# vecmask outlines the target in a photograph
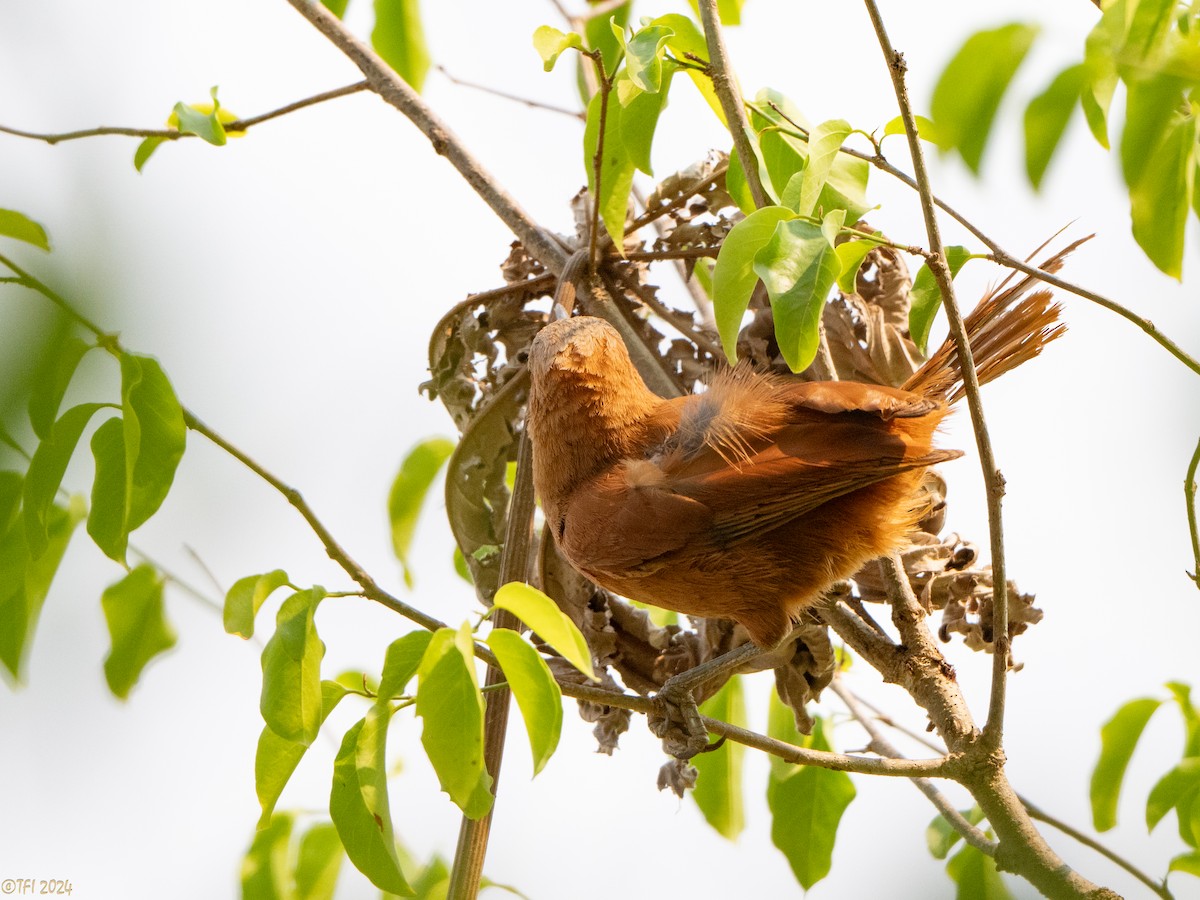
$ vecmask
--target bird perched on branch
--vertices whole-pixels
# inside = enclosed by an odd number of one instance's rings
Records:
[[[922,514],[917,492],[925,468],[962,454],[932,446],[936,427],[963,393],[960,358],[949,340],[900,388],[852,382],[801,382],[739,366],[718,373],[704,393],[668,400],[651,393],[637,372],[618,332],[600,318],[578,317],[551,322],[535,337],[528,360],[532,378],[526,421],[534,452],[534,480],[546,519],[565,558],[595,583],[626,597],[690,615],[730,618],[743,625],[756,645],[768,649],[784,639],[796,617],[837,581],[851,577],[864,563],[900,548]],[[1033,281],[1030,277],[1012,289],[986,297],[965,321],[980,383],[986,382],[1032,358],[1065,329],[1047,290],[1021,298]],[[1066,251],[1043,266],[1057,270]]]

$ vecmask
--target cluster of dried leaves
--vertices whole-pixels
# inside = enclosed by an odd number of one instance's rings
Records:
[[[430,342],[430,379],[422,389],[443,402],[463,434],[447,473],[447,514],[482,601],[487,605],[498,584],[498,565],[508,499],[508,469],[515,456],[529,380],[524,364],[530,340],[547,319],[556,281],[516,243],[502,266],[505,286],[466,298],[442,318]],[[674,260],[688,279],[715,254],[739,215],[724,187],[725,157],[717,155],[665,179],[644,203],[649,212],[634,220],[623,258],[609,249],[598,272],[600,285],[682,391],[696,391],[721,361],[706,305],[693,312],[671,309],[659,300],[645,253]],[[615,687],[614,672],[627,688],[648,695],[669,678],[748,640],[739,626],[724,620],[697,620],[689,627],[657,624],[648,612],[595,586],[572,569],[559,555],[547,532],[539,536],[530,579],[556,600],[584,634],[607,683]],[[880,246],[867,254],[854,293],[839,296],[825,307],[823,319],[834,372],[817,363],[799,377],[813,380],[835,378],[891,385],[901,385],[923,361],[907,330],[911,278],[899,252]],[[960,633],[971,650],[992,650],[992,580],[990,567],[979,565],[974,547],[953,534],[940,538],[945,516],[945,482],[932,471],[925,480],[930,510],[903,561],[914,590],[929,611],[942,610],[941,638]],[[831,682],[836,659],[826,628],[812,620],[798,641],[759,660],[760,669],[773,668],[780,697],[794,712],[798,728],[806,734],[813,726],[805,707]],[[754,319],[739,336],[738,353],[760,368],[785,372],[765,297],[753,301]],[[581,702],[581,716],[593,723],[601,751],[611,753],[629,724],[630,712]],[[872,562],[843,587],[843,598],[857,604],[886,600],[880,567]],[[1010,582],[1010,634],[1019,634],[1042,615]],[[668,786],[687,781],[686,767],[662,775]],[[577,214],[581,232],[565,245],[585,246],[586,215]],[[721,688],[719,681],[702,686],[696,698],[701,701]],[[554,667],[561,678],[580,677],[570,666]],[[661,322],[667,322],[679,335],[666,338]],[[578,298],[585,311],[596,298]]]

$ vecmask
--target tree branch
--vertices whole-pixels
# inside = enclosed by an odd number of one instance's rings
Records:
[[[761,208],[771,204],[761,180],[757,159],[749,138],[749,124],[739,90],[736,86],[722,32],[720,26],[716,0],[699,0],[698,6],[709,54],[708,71],[731,133],[736,153],[744,171],[750,191],[756,207]]]
[[[926,262],[939,286],[961,366],[963,384],[974,430],[987,496],[993,577],[994,648],[992,684],[987,721],[983,730],[983,740],[993,749],[1001,748],[1010,647],[1006,566],[1001,508],[1004,491],[1004,479],[997,466],[983,411],[974,360],[955,294],[953,279],[946,261],[927,171],[905,83],[906,64],[902,55],[893,48],[874,0],[864,0],[888,66],[907,137],[927,232],[929,249],[935,255]]]
[[[976,827],[970,823],[928,779],[914,776],[911,781],[930,801],[951,826],[963,837],[966,842],[990,856],[994,856],[997,844]],[[835,675],[830,688],[846,705],[853,717],[869,735],[871,742],[869,749],[886,758],[898,759],[903,757],[876,726],[858,698],[845,687],[840,675]]]
[[[156,137],[171,140],[198,137],[193,134],[181,132],[177,129],[143,129],[128,127],[105,126],[60,133],[37,133],[0,125],[0,132],[16,136],[42,141],[51,145],[67,141],[99,136],[115,135],[137,137]],[[237,119],[222,124],[227,133],[243,133],[253,126],[316,104],[370,89],[367,81],[361,81],[356,83],[305,98],[266,113],[251,117]]]

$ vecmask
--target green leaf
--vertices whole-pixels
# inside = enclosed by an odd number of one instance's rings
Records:
[[[333,900],[338,875],[345,853],[335,826],[331,823],[318,823],[305,832],[300,842],[295,875],[297,900]]]
[[[348,6],[349,0],[321,0],[322,4],[338,19],[342,19]]]
[[[600,216],[617,249],[622,247],[628,207],[635,167],[627,155],[620,137],[621,129],[622,107],[615,97],[610,96],[606,105],[602,103],[602,95],[599,91],[588,104],[584,138],[584,162],[588,175],[588,189],[596,195],[596,175],[594,161],[600,146],[600,120],[602,106],[606,106],[598,199]]]
[[[942,304],[942,294],[934,276],[927,263],[923,263],[914,281],[910,294],[909,327],[910,334],[923,356],[927,354],[927,344],[932,324]],[[945,256],[952,280],[972,255],[967,248],[955,245],[944,248]]]
[[[695,65],[697,60],[708,61],[707,43],[703,33],[698,24],[688,16],[673,13],[653,18],[649,24],[668,28],[672,32],[666,44],[676,58]],[[685,70],[705,101],[721,123],[726,126],[724,111],[713,87],[711,78],[707,73],[691,68]]]
[[[30,244],[44,250],[49,251],[50,247],[48,237],[44,228],[38,223],[17,211],[5,209],[0,209],[0,236],[10,237]]]
[[[46,543],[42,554],[35,560],[31,559],[26,540],[26,529],[15,513],[6,531],[0,534],[0,661],[15,682],[23,681],[24,666],[44,601],[75,528],[85,515],[85,506],[81,498],[72,495],[68,508],[53,503],[46,514]],[[16,473],[5,473],[8,495],[19,486],[10,477]]]
[[[1126,118],[1120,142],[1120,154],[1123,178],[1130,188],[1139,182],[1148,168],[1158,162],[1158,153],[1177,117],[1177,112],[1184,104],[1184,92],[1189,87],[1187,80],[1159,73],[1156,77],[1139,79],[1127,85]]]
[[[956,900],[1011,900],[1011,895],[996,868],[994,860],[973,846],[966,845],[947,863],[946,872],[956,884]]]
[[[1200,758],[1185,758],[1162,777],[1154,786],[1148,795],[1146,809],[1146,820],[1148,831],[1152,831],[1166,814],[1177,807],[1188,794],[1200,789]]]
[[[1093,771],[1090,786],[1090,798],[1094,826],[1100,833],[1116,826],[1118,802],[1123,780],[1129,761],[1147,723],[1163,701],[1150,698],[1144,698],[1125,703],[1101,729],[1101,754]]]
[[[329,808],[331,817],[349,859],[374,885],[384,891],[405,896],[414,896],[402,873],[396,851],[387,793],[385,747],[389,708],[385,705],[372,707],[365,718],[354,725],[345,735],[335,761]]]
[[[1034,188],[1039,189],[1045,173],[1067,127],[1073,112],[1080,100],[1087,69],[1081,64],[1076,64],[1065,69],[1054,78],[1046,89],[1029,103],[1024,115],[1025,157],[1027,175]]]
[[[586,46],[590,49],[600,51],[605,71],[611,76],[615,71],[624,53],[623,33],[620,38],[615,32],[622,32],[630,19],[631,2],[625,2],[613,8],[606,7],[601,14],[588,16],[583,29]],[[581,64],[591,65],[590,61],[580,59]],[[582,97],[586,101],[589,95],[583,92]]]
[[[31,390],[28,406],[29,418],[35,434],[41,439],[45,439],[50,433],[66,390],[82,358],[94,346],[72,336],[53,346],[37,372]]]
[[[800,206],[803,187],[809,176],[804,174],[811,164],[809,144],[802,139],[781,129],[792,129],[791,124],[768,125],[759,137],[763,166],[767,174],[763,185],[780,198],[780,204],[794,208]],[[870,167],[865,161],[835,153],[823,176],[816,170],[813,191],[820,184],[814,207],[827,213],[836,209],[846,209],[846,223],[852,224],[871,208],[865,199]],[[829,151],[830,138],[821,152]],[[835,130],[838,123],[825,123]],[[770,101],[779,105],[779,98]]]
[[[957,149],[970,170],[978,175],[984,149],[1003,95],[1037,35],[1037,28],[1028,24],[1014,23],[999,28],[978,32],[969,38],[943,71],[934,90],[931,106],[932,117],[949,147]]]
[[[472,635],[467,622],[457,631],[446,628],[434,633],[418,671],[416,713],[423,720],[422,743],[439,779],[440,786],[469,818],[478,819],[491,809],[493,798],[490,789],[493,780],[484,767],[484,702],[478,683],[474,664]]]
[[[326,593],[319,586],[295,593],[284,602],[278,612],[276,630],[264,648],[262,655],[263,685],[259,709],[267,726],[280,737],[307,745],[315,738],[321,723],[322,701],[320,665],[325,649],[318,636],[314,621],[315,609]]]
[[[268,727],[264,727],[257,744],[255,759],[255,789],[262,811],[258,827],[263,828],[267,826],[280,796],[307,749],[305,744],[280,737]],[[335,681],[321,681],[321,725],[348,691]]]
[[[621,115],[621,139],[625,155],[633,166],[649,175],[653,174],[651,166],[651,149],[659,118],[667,103],[668,93],[674,73],[674,69],[667,69],[663,75],[661,88],[657,93],[639,92],[625,105]],[[623,74],[617,79],[620,83]]]
[[[495,654],[522,715],[531,746],[535,776],[542,770],[556,750],[560,737],[563,717],[561,691],[547,664],[530,643],[513,629],[493,629],[486,641]]]
[[[927,845],[932,856],[937,859],[945,859],[953,848],[962,838],[961,834],[955,829],[945,817],[939,814],[930,823],[926,830],[926,837]],[[959,811],[973,826],[978,824],[985,818],[982,811],[977,805],[969,809]]]
[[[111,692],[120,699],[126,699],[147,664],[156,656],[176,645],[176,634],[165,617],[163,598],[163,580],[152,566],[141,564],[103,592],[101,603],[111,640],[111,649],[104,663],[105,676]]]
[[[193,134],[214,146],[224,146],[227,141],[227,135],[220,114],[220,106],[217,97],[217,88],[213,87],[210,92],[213,99],[213,104],[185,104],[181,102],[176,103],[168,122],[184,134]],[[137,154],[135,154],[135,168],[137,165]]]
[[[150,136],[141,141],[135,151],[134,162],[135,170],[140,173],[150,158],[159,147],[169,139],[159,136]]]
[[[717,7],[719,22],[723,25],[736,26],[741,24],[741,9],[745,0],[717,0]],[[690,7],[699,15],[698,0],[689,0]]]
[[[257,832],[243,860],[241,870],[241,897],[245,900],[286,900],[289,896],[287,873],[288,854],[293,821],[292,815],[281,814],[272,819],[269,826]]]
[[[228,591],[225,600],[223,614],[223,622],[226,633],[247,639],[252,636],[257,613],[265,601],[274,590],[288,584],[288,577],[285,571],[277,569],[264,574],[246,576],[238,580]]]
[[[746,216],[753,214],[757,209],[743,168],[735,147],[728,155],[728,167],[726,173],[726,189],[737,206]]]
[[[1189,685],[1179,682],[1167,682],[1166,686],[1171,693],[1179,708],[1184,721],[1187,735],[1184,749],[1183,756],[1200,756],[1200,716],[1191,699],[1191,689]]]
[[[772,817],[772,843],[784,853],[800,885],[807,890],[827,875],[831,866],[832,855],[841,818],[856,792],[850,777],[845,773],[813,766],[805,766],[781,779],[773,772],[768,784],[767,798]],[[811,749],[830,750],[823,721],[816,719],[811,737],[806,742]],[[772,703],[782,705],[773,693]]]
[[[47,548],[47,515],[62,481],[68,463],[88,422],[97,411],[111,404],[89,403],[76,406],[66,411],[53,426],[49,436],[40,442],[31,460],[25,479],[23,499],[23,515],[29,551],[32,558],[37,559]]]
[[[386,701],[402,695],[411,678],[415,676],[432,637],[432,632],[423,630],[411,632],[392,642],[387,649],[382,674],[377,692],[379,701]]]
[[[1197,119],[1183,116],[1167,132],[1155,155],[1154,164],[1146,166],[1140,179],[1130,190],[1132,229],[1135,239],[1151,261],[1166,274],[1181,280],[1186,221],[1193,193],[1196,164]]]
[[[932,143],[940,147],[948,147],[947,138],[938,127],[934,121],[924,116],[914,115],[914,119],[919,139]],[[903,117],[898,116],[886,123],[884,130],[884,136],[895,135],[902,135],[906,134]]]
[[[4,470],[0,472],[0,537],[4,536],[16,520],[20,506],[23,484],[23,476],[17,471]]]
[[[569,49],[582,50],[583,43],[582,36],[574,32],[565,33],[546,24],[536,29],[533,35],[533,46],[543,61],[544,71],[551,72],[559,56]]]
[[[698,779],[691,795],[707,821],[722,836],[732,841],[740,835],[745,825],[742,764],[745,749],[743,745],[733,741],[726,741],[718,749],[700,754],[692,758],[691,763],[698,771]],[[719,691],[700,706],[701,714],[737,725],[745,724],[746,716],[741,678],[734,676]]]
[[[532,586],[518,582],[509,582],[498,589],[493,600],[494,608],[507,610],[512,613],[573,666],[593,681],[597,681],[592,664],[591,652],[582,634],[568,616],[561,611],[553,599]]]
[[[847,294],[855,293],[857,289],[857,275],[867,254],[875,247],[880,245],[872,241],[856,239],[842,242],[834,248],[841,268],[837,281],[838,288],[842,293]]]
[[[182,408],[166,376],[156,360],[123,352],[120,360],[122,379],[122,402],[126,459],[126,481],[127,531],[131,532],[143,524],[158,510],[168,493],[186,445],[186,428]]]
[[[1182,854],[1175,857],[1169,863],[1168,871],[1173,872],[1178,871],[1187,873],[1195,876],[1200,877],[1200,851],[1193,851],[1191,852]]]
[[[1193,786],[1176,804],[1176,812],[1180,837],[1186,844],[1194,848],[1200,846],[1200,788]]]
[[[105,420],[93,435],[90,444],[95,463],[95,468],[87,530],[99,548],[110,558],[121,563],[125,562],[128,539],[126,524],[126,456],[124,440],[124,424],[120,416]]]
[[[797,219],[778,223],[772,236],[754,257],[754,271],[764,283],[770,298],[778,344],[785,361],[794,372],[804,371],[815,357],[819,341],[819,324],[824,305],[841,269],[828,228]]]
[[[406,586],[412,587],[412,574],[408,559],[408,555],[424,501],[435,478],[455,448],[455,442],[445,438],[427,438],[412,448],[403,460],[389,492],[388,507],[393,549],[401,564]]]
[[[820,124],[810,131],[808,153],[808,163],[803,172],[803,179],[796,211],[803,216],[813,215],[817,210],[818,199],[824,189],[842,145],[852,130],[848,122],[841,120],[831,120]],[[824,209],[817,213],[822,215],[830,210]]]
[[[1107,150],[1110,146],[1107,122],[1108,113],[1118,80],[1114,71],[1101,79],[1093,78],[1081,91],[1081,103],[1089,129],[1099,144]]]
[[[736,342],[751,296],[759,278],[755,268],[755,257],[770,240],[780,224],[795,218],[795,214],[787,207],[773,206],[754,211],[733,227],[722,243],[713,272],[713,294],[714,314],[723,349],[731,364],[737,362]]]
[[[430,58],[425,40],[418,0],[375,0],[375,24],[371,34],[372,47],[416,92],[420,93],[430,65]]]
[[[674,32],[664,25],[649,25],[635,32],[626,44],[626,72],[632,83],[645,92],[656,93],[661,89],[664,48]]]

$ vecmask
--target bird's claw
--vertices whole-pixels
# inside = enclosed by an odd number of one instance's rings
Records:
[[[649,715],[648,722],[651,731],[663,741],[664,751],[676,759],[687,760],[709,748],[708,733],[705,727],[696,702],[692,695],[693,686],[684,684],[672,684],[676,679],[669,679],[655,697],[659,704],[660,712]]]

